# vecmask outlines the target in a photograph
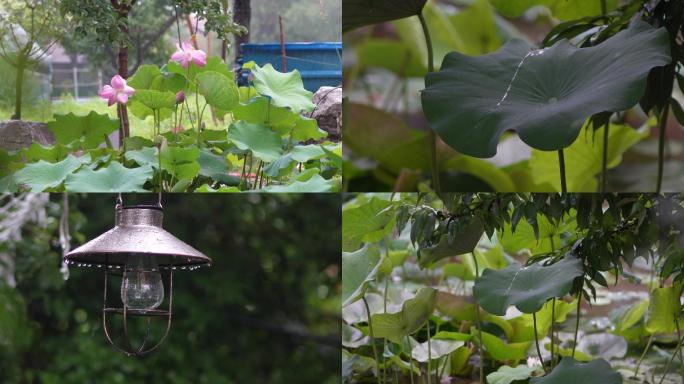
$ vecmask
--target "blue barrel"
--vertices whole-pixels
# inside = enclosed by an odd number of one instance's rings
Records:
[[[306,89],[313,92],[324,86],[339,86],[342,82],[342,42],[327,42],[299,43],[286,43],[285,48],[287,67],[288,72],[296,69],[300,71]],[[248,43],[242,45],[242,63],[253,61],[261,67],[270,62],[277,70],[282,71],[281,64],[281,47],[279,43]]]

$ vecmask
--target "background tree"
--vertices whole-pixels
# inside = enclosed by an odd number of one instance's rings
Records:
[[[198,23],[204,20],[205,34],[213,30],[223,40],[232,33],[242,33],[243,28],[232,21],[232,14],[223,10],[221,0],[202,1],[196,0],[174,0],[170,2],[161,0],[136,2],[138,0],[112,0],[108,2],[93,0],[63,0],[61,4],[62,13],[72,17],[75,25],[76,35],[103,46],[105,51],[111,46],[116,47],[116,68],[119,75],[125,78],[139,66],[143,59],[149,60],[146,54],[175,22],[178,15],[175,8],[183,15],[195,14]],[[129,135],[129,124],[126,106],[122,106],[118,114],[123,123],[120,135],[120,141]],[[136,64],[129,69],[129,50],[132,46],[136,48]],[[148,21],[155,18],[163,21],[155,28],[150,28]],[[135,28],[136,22],[131,21],[140,12],[140,29]],[[196,34],[196,25],[192,34]]]
[[[68,21],[60,16],[58,10],[58,1],[46,0],[28,0],[19,2],[11,0],[0,0],[0,7],[3,11],[0,15],[0,56],[16,70],[15,81],[15,92],[14,113],[11,119],[21,119],[23,89],[25,72],[35,67],[49,54],[50,48],[61,38]]]

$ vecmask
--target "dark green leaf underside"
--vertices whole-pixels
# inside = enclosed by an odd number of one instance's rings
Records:
[[[563,40],[542,51],[534,51],[525,41],[513,40],[493,54],[473,57],[454,52],[446,56],[439,72],[428,75],[422,97],[423,110],[432,127],[448,145],[465,154],[478,157],[490,157],[496,154],[499,138],[504,131],[516,131],[525,143],[538,150],[558,150],[569,146],[576,138],[586,118],[596,113],[606,111],[622,111],[635,105],[644,92],[647,74],[651,68],[668,64],[671,60],[668,36],[664,28],[655,29],[644,23],[637,23],[595,47],[578,48]]]

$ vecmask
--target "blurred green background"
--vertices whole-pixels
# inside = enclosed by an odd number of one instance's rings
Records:
[[[212,267],[191,272],[180,271],[174,275],[174,317],[169,337],[157,352],[144,359],[129,358],[115,351],[106,341],[101,322],[103,271],[96,269],[71,267],[66,282],[60,270],[59,219],[63,195],[52,194],[43,209],[35,201],[27,205],[24,220],[14,221],[20,208],[16,201],[27,196],[3,195],[0,201],[0,282],[0,383],[338,383],[340,368],[340,304],[339,300],[340,268],[340,196],[333,194],[232,195],[228,196],[190,195],[168,195],[164,197],[165,229],[212,258]],[[71,244],[75,247],[113,227],[115,196],[103,194],[69,195]],[[123,196],[125,204],[154,202],[154,195]],[[111,288],[110,297],[117,299],[119,291]],[[19,221],[22,226],[7,228]]]

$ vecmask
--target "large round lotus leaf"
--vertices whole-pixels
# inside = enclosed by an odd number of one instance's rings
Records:
[[[375,24],[417,15],[421,12],[427,0],[343,0],[343,32],[367,25]]]
[[[342,290],[342,308],[355,302],[364,296],[368,284],[373,281],[382,263],[382,257],[378,248],[367,245],[355,252],[343,252],[342,257],[342,273],[343,277]]]
[[[501,316],[505,315],[508,307],[513,305],[523,313],[534,313],[540,310],[548,299],[564,296],[570,292],[574,279],[583,274],[581,259],[569,255],[554,264],[546,266],[538,263],[523,267],[514,262],[507,268],[500,270],[485,269],[481,277],[476,279],[473,291],[473,295],[482,308],[490,313]]]
[[[613,370],[608,362],[602,359],[597,359],[587,363],[580,363],[571,358],[566,357],[557,365],[551,373],[543,377],[536,378],[532,378],[530,384],[622,384],[623,380],[621,375]]]
[[[423,110],[432,127],[448,145],[465,154],[478,157],[491,157],[495,155],[499,138],[504,131],[516,131],[525,143],[539,150],[558,150],[569,146],[576,138],[587,117],[605,111],[622,111],[635,105],[644,92],[647,74],[651,68],[671,63],[669,39],[665,29],[655,29],[642,22],[638,22],[595,47],[578,48],[563,40],[544,50],[533,50],[525,41],[513,40],[494,53],[477,57],[472,57],[454,52],[446,56],[439,72],[428,74],[422,97]]]

